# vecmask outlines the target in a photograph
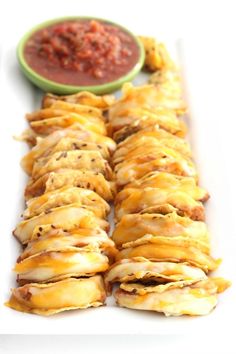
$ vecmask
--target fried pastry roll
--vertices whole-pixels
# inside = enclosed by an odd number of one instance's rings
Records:
[[[209,235],[206,224],[200,221],[194,221],[187,217],[181,217],[175,212],[164,215],[160,214],[136,214],[124,215],[117,224],[113,232],[112,238],[118,248],[125,244],[139,239],[148,234],[156,236],[175,237],[180,236],[197,242],[203,245],[205,249],[209,249],[210,246],[209,241]]]
[[[31,175],[33,167],[35,161],[41,157],[50,155],[54,152],[58,151],[62,145],[63,139],[73,139],[68,141],[76,140],[76,145],[82,150],[86,150],[86,144],[88,143],[92,144],[92,143],[96,144],[103,157],[103,150],[107,151],[108,149],[109,154],[115,150],[116,146],[115,142],[111,138],[98,134],[84,130],[70,129],[74,127],[72,127],[70,128],[56,131],[43,138],[38,138],[37,143],[23,158],[21,162],[21,165],[25,172]],[[69,150],[66,148],[64,143],[64,151]],[[91,151],[92,149],[87,148]],[[99,148],[102,147],[102,149]]]
[[[177,97],[181,97],[183,93],[181,82],[181,79],[180,74],[178,70],[170,69],[166,69],[160,70],[155,72],[150,76],[149,81],[150,84],[154,84],[157,88],[161,88],[163,89],[173,96]]]
[[[104,159],[108,160],[110,159],[110,155],[109,151],[105,145],[102,145],[84,140],[79,140],[76,138],[65,137],[60,140],[54,147],[45,152],[44,157],[47,156],[52,155],[57,152],[67,151],[76,150],[98,151]]]
[[[20,242],[24,244],[30,241],[35,227],[40,226],[43,228],[43,225],[52,225],[52,228],[61,228],[69,230],[77,227],[82,228],[87,228],[100,227],[105,230],[109,230],[109,226],[108,222],[102,219],[95,216],[93,212],[83,208],[79,205],[75,204],[71,204],[67,206],[58,207],[52,210],[48,213],[43,213],[30,219],[25,220],[20,222],[17,226],[13,233]]]
[[[21,254],[18,260],[20,261],[24,259],[33,255],[48,251],[74,250],[75,247],[79,247],[79,248],[91,245],[92,247],[96,247],[100,249],[106,255],[110,258],[113,259],[117,252],[113,241],[108,236],[106,232],[100,228],[96,228],[91,229],[87,228],[78,228],[67,231],[62,229],[53,228],[44,226],[43,230],[41,232],[37,226],[34,230],[31,241],[27,245]]]
[[[105,280],[106,288],[110,290],[113,283],[122,283],[135,282],[139,281],[148,283],[149,282],[163,283],[179,281],[198,280],[206,279],[207,277],[203,270],[186,264],[181,263],[165,262],[159,262],[151,261],[145,258],[141,257],[137,257],[130,259],[122,259],[121,261],[117,262],[111,266],[105,275]]]
[[[177,118],[176,113],[172,110],[158,106],[154,108],[143,107],[126,109],[116,116],[111,119],[108,125],[109,134],[111,135],[116,142],[121,142],[129,136],[141,131],[151,129],[149,128],[157,126],[175,136],[184,137],[187,129],[183,121]]]
[[[26,200],[63,187],[63,186],[78,187],[93,190],[104,199],[108,201],[112,200],[115,193],[115,186],[114,182],[107,181],[102,173],[99,173],[87,170],[60,169],[55,172],[51,172],[44,175],[36,180],[30,179],[26,187],[25,192],[25,196]]]
[[[30,122],[30,127],[38,134],[46,135],[51,133],[57,130],[66,128],[72,125],[77,123],[83,130],[86,129],[86,130],[94,132],[98,134],[105,135],[107,134],[105,123],[101,119],[97,118],[89,119],[79,114],[66,112],[65,115],[61,116],[53,117],[41,120],[33,121]]]
[[[70,278],[53,283],[45,284],[31,283],[18,288],[12,289],[12,294],[10,300],[6,305],[18,311],[48,316],[67,310],[82,309],[90,307],[97,307],[103,305],[106,298],[106,294],[104,288],[103,280],[101,276],[98,275],[93,277],[77,279],[75,278]]]
[[[183,158],[185,158],[189,159],[189,157],[185,155],[184,155],[176,149],[175,149],[170,145],[172,144],[165,144],[159,141],[152,141],[148,138],[143,146],[138,146],[132,149],[128,152],[122,158],[122,156],[118,158],[114,156],[113,162],[114,166],[125,161],[127,161],[139,157],[137,156],[142,156],[144,152],[144,145],[145,147],[145,151],[146,155],[150,155],[152,156],[154,152],[155,153],[157,154],[162,151],[166,149],[170,149],[173,151],[177,151],[178,154],[182,155]]]
[[[188,158],[183,156],[175,150],[170,148],[164,147],[154,149],[150,152],[146,154],[145,151],[145,145],[143,148],[143,152],[120,163],[116,165],[114,170],[116,174],[116,178],[117,184],[121,186],[134,181],[141,178],[147,174],[154,171],[166,172],[181,176],[186,176],[193,177],[197,180],[198,178],[196,169],[194,163]]]
[[[147,109],[155,112],[155,109],[160,109],[156,107],[161,107],[164,109],[172,110],[178,115],[183,115],[186,111],[186,106],[182,99],[166,93],[162,87],[158,88],[154,85],[150,84],[147,85],[134,87],[131,83],[125,83],[122,88],[122,97],[118,100],[110,107],[109,112],[109,121],[111,121],[117,117],[124,116],[124,113],[128,110],[142,107],[143,109]]]
[[[106,146],[84,140],[79,140],[76,138],[64,137],[66,138],[63,138],[56,144],[53,147],[46,150],[42,156],[38,156],[37,159],[50,156],[58,152],[63,152],[76,150],[94,151],[99,152],[99,153],[103,159],[109,160],[110,158],[110,154]],[[32,150],[22,159],[21,164],[24,170],[29,174],[31,174],[33,169],[33,165],[36,161],[36,159],[31,159],[33,156]]]
[[[164,44],[160,42],[158,42],[155,38],[149,37],[140,36],[137,38],[139,38],[144,47],[145,51],[145,66],[151,71],[163,70],[167,68],[175,69],[175,65],[170,56]]]
[[[101,253],[97,247],[91,245],[83,248],[75,247],[73,249],[60,251],[48,251],[33,255],[20,261],[15,265],[14,272],[17,273],[17,280],[20,285],[29,282],[44,282],[57,281],[65,278],[72,277],[91,276],[107,270],[109,266],[109,260],[107,256]]]
[[[180,235],[181,236],[169,236],[157,235],[147,234],[134,241],[127,242],[122,245],[122,248],[131,248],[135,247],[149,243],[154,244],[162,244],[179,247],[192,247],[197,248],[202,252],[208,255],[210,254],[210,247],[209,242],[203,242],[203,241],[196,238],[188,237]]]
[[[141,310],[147,310],[161,312],[167,316],[194,315],[205,315],[213,310],[217,303],[217,294],[228,287],[230,283],[220,278],[209,278],[204,280],[189,282],[184,281],[173,283],[169,283],[165,285],[147,286],[140,284],[121,284],[120,289],[116,290],[115,297],[119,306]]]
[[[31,113],[26,114],[26,117],[29,122],[34,121],[41,120],[53,117],[57,117],[65,115],[67,112],[74,113],[81,115],[89,119],[94,117],[99,118],[102,122],[104,119],[101,110],[97,108],[89,106],[77,104],[70,103],[63,101],[58,100],[53,103],[50,107],[41,109],[33,112]]]
[[[200,221],[204,221],[205,217],[204,208],[201,202],[195,200],[185,192],[179,190],[175,191],[166,189],[146,187],[144,189],[126,188],[119,192],[116,197],[115,204],[115,215],[117,220],[120,220],[123,216],[127,214],[144,213],[152,213],[156,212],[155,208],[158,208],[163,205],[170,205],[174,207],[179,215],[183,216],[187,216],[194,220]]]
[[[181,176],[174,175],[169,173],[155,171],[146,175],[140,179],[132,182],[126,185],[125,188],[139,188],[141,189],[149,187],[152,188],[158,188],[171,191],[180,191],[186,193],[190,197],[197,201],[205,202],[209,199],[209,195],[207,191],[201,187],[197,186],[196,181],[193,177]]]
[[[45,108],[49,107],[57,101],[62,101],[70,103],[84,105],[93,107],[105,110],[109,108],[115,101],[115,99],[113,95],[109,95],[97,96],[95,94],[88,92],[85,91],[70,95],[59,96],[54,94],[48,93],[44,95],[42,102],[42,107]]]
[[[154,143],[158,143],[176,150],[184,156],[191,157],[192,153],[189,144],[185,140],[173,135],[162,129],[157,126],[152,126],[148,129],[143,130],[145,131],[140,131],[128,137],[123,141],[119,143],[116,150],[113,155],[113,160],[115,161],[122,158],[123,159],[130,152],[137,148],[145,146],[147,144]]]
[[[110,207],[108,203],[96,193],[90,190],[82,188],[74,187],[62,187],[62,188],[46,193],[41,196],[34,198],[30,199],[27,203],[27,209],[24,211],[23,216],[26,219],[31,218],[42,213],[48,213],[54,208],[71,204],[75,203],[91,211],[98,217],[102,218],[106,218],[110,210]]]
[[[57,152],[52,155],[45,157],[39,158],[34,164],[32,172],[32,178],[37,179],[42,176],[50,172],[56,171],[60,169],[66,169],[66,168],[92,171],[96,173],[102,173],[108,180],[112,180],[113,174],[111,168],[106,160],[102,158],[101,154],[97,151],[82,151],[77,150],[73,151],[67,151]]]
[[[146,239],[144,244],[136,244],[138,240],[133,242],[129,244],[130,247],[122,250],[118,253],[116,259],[117,261],[123,259],[137,257],[143,257],[151,260],[158,261],[164,261],[184,263],[200,268],[206,272],[212,271],[217,269],[221,261],[218,259],[216,260],[209,255],[201,251],[201,249],[196,247],[190,246],[188,240],[183,239],[182,245],[176,245],[175,239],[164,237],[156,237],[151,235],[150,239]]]
[[[184,155],[180,152],[172,147],[157,141],[149,141],[147,140],[145,144],[146,145],[135,147],[137,148],[132,149],[123,157],[118,158],[113,160],[114,165],[122,164],[123,162],[131,160],[139,157],[144,155],[144,150],[147,157],[148,156],[153,156],[155,153],[158,158],[163,151],[163,154],[168,154],[170,159],[172,155],[172,160],[176,152],[179,157],[181,157],[181,160],[186,159],[187,161],[187,165],[192,164],[192,162],[188,157]],[[161,168],[162,164],[160,167]]]
[[[190,161],[190,159],[191,155],[186,153],[186,154],[182,152],[180,147],[179,149],[175,147],[173,142],[170,141],[168,142],[163,141],[150,138],[145,139],[144,137],[143,141],[143,145],[141,144],[142,140],[140,138],[140,142],[136,145],[129,149],[129,151],[124,151],[127,149],[123,149],[123,152],[118,149],[117,152],[118,152],[116,156],[114,156],[114,164],[118,164],[136,157],[141,156],[145,153],[144,152],[148,155],[154,152],[158,154],[158,153],[163,151],[163,153],[167,152],[167,153],[171,154],[177,158],[179,157],[188,161]],[[120,151],[120,155],[119,157],[119,153]]]

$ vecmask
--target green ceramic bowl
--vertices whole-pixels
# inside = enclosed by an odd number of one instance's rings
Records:
[[[29,80],[38,87],[44,91],[50,92],[58,94],[72,94],[81,91],[89,91],[96,94],[103,94],[111,92],[116,90],[120,88],[124,83],[132,80],[138,73],[141,69],[143,65],[145,57],[144,49],[141,43],[137,37],[125,28],[113,22],[104,19],[91,17],[65,17],[51,20],[44,22],[36,26],[24,35],[20,41],[17,48],[17,56],[20,67],[22,71]],[[129,34],[136,42],[140,52],[139,58],[135,66],[126,74],[120,78],[114,81],[105,84],[89,86],[78,86],[61,84],[47,79],[35,72],[27,63],[24,57],[24,48],[26,43],[33,33],[43,28],[51,25],[57,23],[64,21],[71,20],[79,20],[82,19],[93,19],[110,23],[119,27]]]

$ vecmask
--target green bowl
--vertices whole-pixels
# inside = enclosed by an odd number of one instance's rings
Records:
[[[82,17],[73,16],[67,17],[59,18],[47,21],[40,24],[36,26],[24,35],[20,41],[17,47],[17,57],[20,67],[22,71],[29,80],[38,87],[44,91],[59,94],[72,94],[81,91],[87,91],[91,92],[95,94],[102,94],[109,93],[118,89],[126,82],[130,81],[138,74],[142,67],[144,62],[145,56],[144,48],[142,44],[137,37],[124,27],[105,19],[90,17]],[[136,64],[129,72],[120,78],[111,82],[105,84],[89,86],[78,86],[62,84],[56,82],[45,78],[34,71],[27,63],[24,57],[24,48],[26,43],[33,33],[43,28],[51,25],[57,23],[68,20],[78,20],[80,19],[93,19],[106,22],[115,25],[119,27],[130,35],[136,42],[140,52],[139,58]]]

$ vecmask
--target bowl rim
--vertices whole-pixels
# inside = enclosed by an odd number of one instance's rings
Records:
[[[33,27],[23,35],[19,42],[17,46],[17,59],[20,66],[24,73],[27,72],[28,79],[33,78],[35,81],[31,81],[36,85],[39,86],[34,82],[38,81],[45,86],[49,86],[53,92],[54,88],[58,91],[84,91],[89,91],[95,93],[99,93],[103,91],[111,91],[122,85],[123,83],[133,79],[134,76],[140,71],[143,66],[145,58],[145,53],[143,45],[137,36],[135,35],[124,26],[112,21],[102,18],[90,16],[66,16],[52,19],[42,22],[37,25]],[[33,34],[39,30],[54,24],[59,23],[65,21],[72,21],[74,20],[95,20],[106,23],[111,24],[120,28],[131,36],[134,40],[139,49],[139,57],[136,63],[129,72],[117,79],[110,82],[98,85],[89,85],[85,86],[64,84],[58,83],[55,81],[47,79],[43,76],[39,74],[29,66],[25,59],[24,54],[24,49],[26,44],[28,40]]]

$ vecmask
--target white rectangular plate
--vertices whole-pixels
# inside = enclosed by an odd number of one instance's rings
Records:
[[[227,324],[236,308],[235,291],[234,285],[221,296],[217,308],[209,316],[192,318],[188,317],[167,318],[160,314],[124,309],[116,307],[112,298],[108,299],[106,307],[68,312],[47,318],[13,311],[2,304],[9,298],[10,288],[15,286],[15,276],[11,271],[20,252],[20,247],[11,234],[19,219],[24,206],[23,193],[27,179],[19,165],[20,159],[27,150],[25,144],[13,141],[12,136],[19,134],[27,126],[24,117],[25,113],[37,109],[40,101],[41,93],[26,80],[19,70],[15,56],[15,43],[7,43],[0,52],[1,138],[1,213],[0,224],[1,232],[0,265],[0,334],[170,334],[207,332],[209,329],[217,331],[220,324]],[[224,140],[226,136],[221,135],[221,126],[216,118],[216,110],[210,115],[205,110],[201,94],[201,87],[199,83],[204,84],[199,78],[199,74],[204,74],[203,68],[198,68],[198,63],[191,48],[175,41],[171,41],[166,45],[172,49],[172,53],[183,64],[182,69],[187,102],[190,108],[188,123],[190,132],[189,137],[199,171],[201,184],[209,190],[212,197],[207,204],[207,220],[212,236],[212,255],[221,257],[225,260],[217,273],[230,279],[235,279],[234,258],[234,251],[236,244],[233,230],[234,226],[231,211],[230,188],[227,179],[229,172],[224,165]],[[139,76],[134,82],[140,84],[143,80],[143,76]],[[205,80],[207,69],[205,68]]]

